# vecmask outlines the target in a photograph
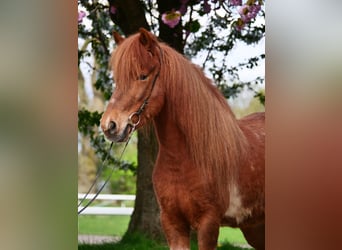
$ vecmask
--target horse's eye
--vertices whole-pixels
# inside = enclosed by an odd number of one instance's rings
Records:
[[[143,81],[147,79],[148,77],[148,75],[145,75],[143,74],[139,76],[139,80]]]

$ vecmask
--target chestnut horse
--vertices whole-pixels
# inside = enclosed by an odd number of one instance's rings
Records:
[[[164,43],[158,42],[157,38],[143,28],[138,33],[123,39],[118,33],[114,33],[114,38],[118,46],[112,55],[111,62],[116,85],[115,90],[101,119],[101,127],[105,135],[109,140],[117,142],[127,141],[131,133],[150,121],[153,121],[159,144],[159,151],[153,173],[153,183],[160,210],[161,221],[170,249],[177,250],[190,249],[190,230],[197,231],[199,250],[216,250],[219,227],[223,225],[240,228],[248,242],[257,249],[264,249],[264,171],[265,159],[264,155],[265,137],[264,125],[265,119],[264,113],[255,113],[239,120],[236,119],[225,99],[210,80],[206,78],[202,70]]]

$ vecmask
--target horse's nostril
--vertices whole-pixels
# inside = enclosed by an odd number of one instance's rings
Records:
[[[116,123],[112,121],[110,121],[108,126],[108,130],[110,134],[114,134],[116,129]]]

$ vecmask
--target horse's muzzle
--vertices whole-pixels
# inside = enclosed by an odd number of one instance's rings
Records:
[[[110,121],[106,129],[103,129],[104,134],[108,140],[115,142],[124,142],[128,140],[129,136],[133,131],[133,127],[129,124],[127,124],[123,130],[124,131],[120,131],[116,123],[112,121]]]

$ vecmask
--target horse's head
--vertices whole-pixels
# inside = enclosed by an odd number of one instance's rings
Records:
[[[162,51],[156,38],[145,29],[140,29],[139,33],[123,39],[119,34],[114,32],[114,39],[118,46],[112,55],[111,63],[115,81],[115,89],[111,97],[107,107],[101,119],[101,127],[105,135],[109,140],[119,142],[126,141],[133,130],[142,126],[159,112],[163,104],[163,97],[164,95],[159,82],[159,76],[161,68],[162,58]]]

